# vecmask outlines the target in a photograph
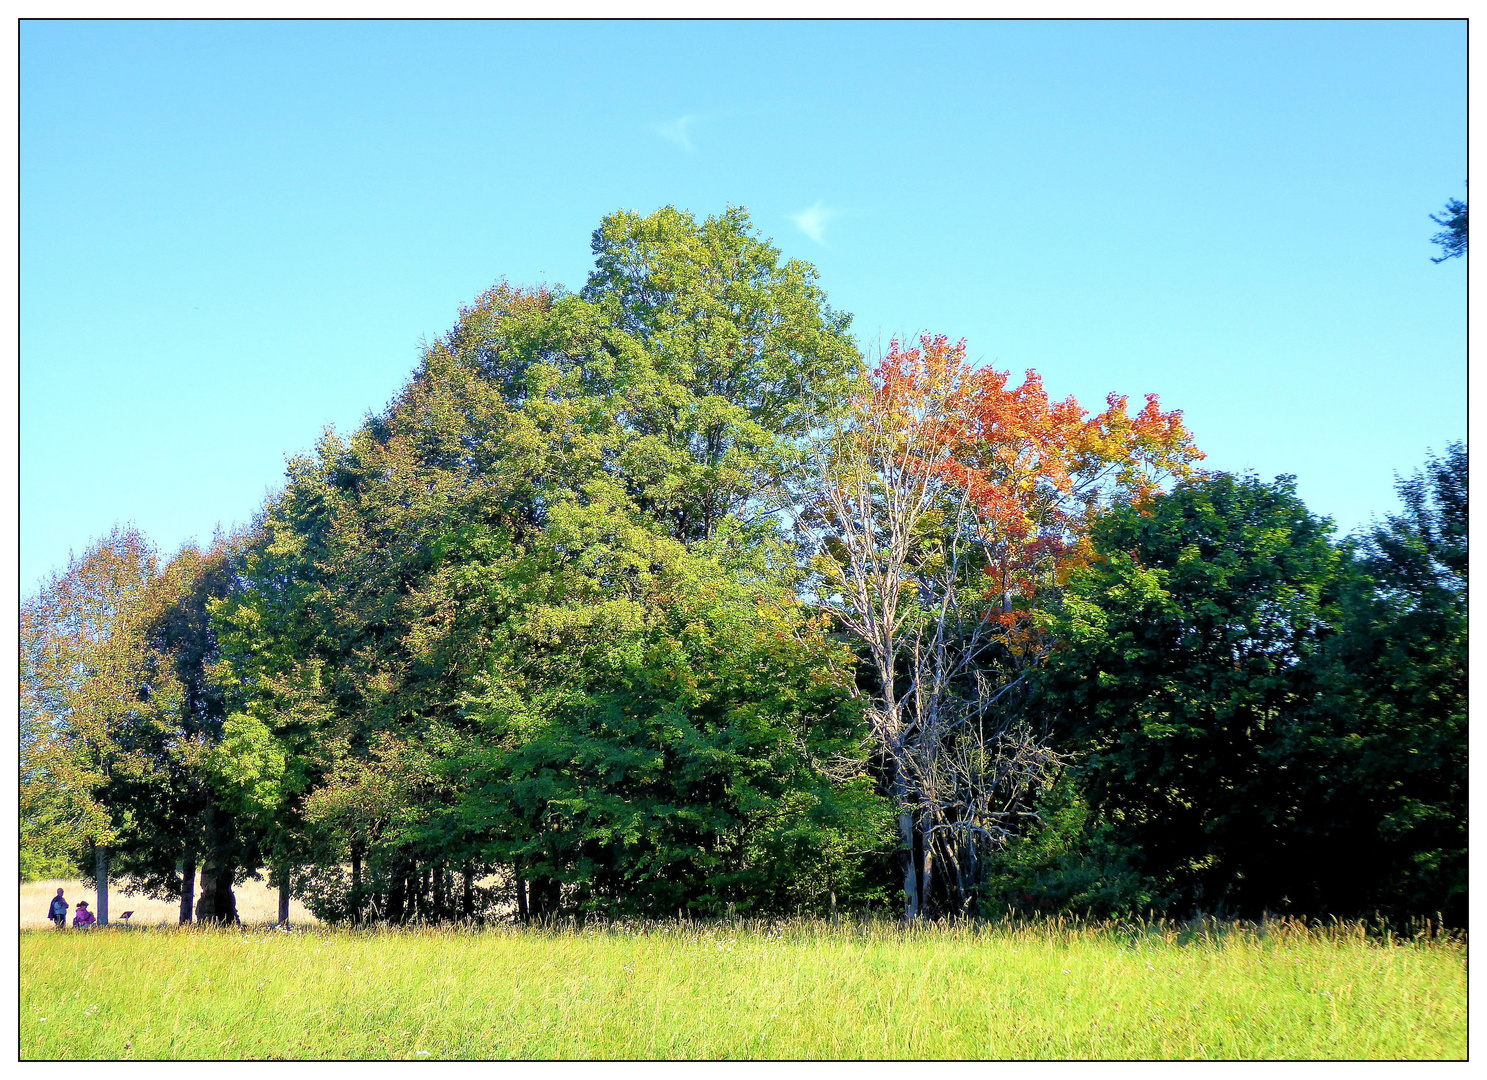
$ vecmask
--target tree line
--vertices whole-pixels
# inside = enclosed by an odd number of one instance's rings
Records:
[[[594,268],[581,291],[497,285],[463,309],[392,402],[346,437],[328,430],[244,529],[165,559],[133,528],[115,528],[48,580],[21,608],[21,874],[76,874],[180,902],[181,921],[234,921],[234,887],[258,875],[333,923],[429,921],[893,909],[912,919],[1025,911],[1434,915],[1463,924],[1466,910],[1466,448],[1458,444],[1400,485],[1405,511],[1345,540],[1297,498],[1293,481],[1209,473],[1180,413],[1112,394],[1097,413],[967,359],[964,346],[929,334],[867,362],[807,263],[784,259],[737,208],[705,220],[672,209],[608,215],[593,235]]]

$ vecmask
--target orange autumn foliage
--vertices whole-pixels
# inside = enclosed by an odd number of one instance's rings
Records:
[[[917,348],[904,348],[896,339],[871,376],[866,398],[858,404],[898,437],[899,454],[912,455],[954,495],[963,496],[985,554],[984,574],[991,579],[985,596],[1009,630],[1019,621],[1019,603],[1062,576],[1088,554],[1086,535],[1094,513],[1118,501],[1139,502],[1157,492],[1165,480],[1190,476],[1201,457],[1177,410],[1162,412],[1156,394],[1147,394],[1145,406],[1132,415],[1125,395],[1109,394],[1104,411],[1092,415],[1072,397],[1051,401],[1037,372],[1029,369],[1021,385],[1011,386],[1008,372],[968,364],[964,340],[951,346],[945,336],[924,334]]]

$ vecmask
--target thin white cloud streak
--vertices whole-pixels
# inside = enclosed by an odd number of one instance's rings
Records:
[[[697,118],[693,115],[688,114],[671,121],[651,124],[651,128],[653,132],[668,141],[680,146],[685,149],[692,150],[692,145],[687,130],[688,126]]]
[[[825,244],[824,232],[826,224],[839,214],[838,210],[826,206],[823,201],[817,200],[816,204],[790,216],[792,220],[805,235],[818,244]]]

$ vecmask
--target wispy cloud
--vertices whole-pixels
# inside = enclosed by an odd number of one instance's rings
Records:
[[[670,121],[651,124],[652,131],[661,137],[690,151],[692,146],[688,132],[688,127],[697,119],[695,115],[689,114]]]
[[[824,233],[826,224],[839,214],[838,210],[826,206],[823,201],[817,200],[816,204],[790,216],[803,233],[818,244],[825,244]]]

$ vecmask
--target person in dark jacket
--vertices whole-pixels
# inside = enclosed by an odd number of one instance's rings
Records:
[[[55,897],[51,900],[48,913],[48,917],[58,929],[65,928],[67,912],[69,905],[64,896],[64,890],[59,887]]]

